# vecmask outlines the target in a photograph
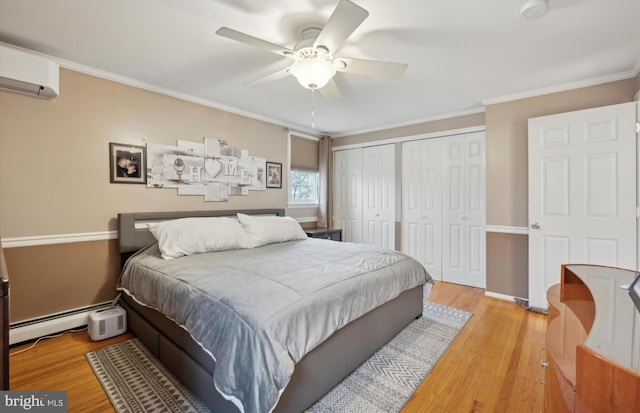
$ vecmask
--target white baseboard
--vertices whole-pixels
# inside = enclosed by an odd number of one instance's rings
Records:
[[[9,338],[9,344],[11,345],[34,339],[41,337],[55,334],[64,331],[84,326],[88,324],[88,316],[90,312],[109,306],[112,302],[106,302],[89,307],[56,315],[53,315],[26,323],[21,323],[14,327],[10,327]]]
[[[514,296],[506,295],[498,293],[487,291],[485,291],[485,296],[486,296],[503,300],[508,301],[515,302],[516,297]]]

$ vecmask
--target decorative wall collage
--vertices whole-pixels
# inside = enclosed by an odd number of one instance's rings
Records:
[[[212,138],[204,138],[203,144],[179,139],[176,146],[160,144],[146,144],[146,154],[143,147],[110,143],[111,171],[111,183],[146,183],[148,188],[166,188],[177,189],[178,195],[204,196],[205,201],[227,202],[230,196],[247,196],[249,191],[264,190],[268,187],[278,187],[274,185],[267,185],[266,159],[250,156],[247,150],[234,148],[228,145],[226,141]],[[146,164],[146,180],[142,173]]]

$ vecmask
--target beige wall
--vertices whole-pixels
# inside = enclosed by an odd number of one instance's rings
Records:
[[[111,300],[115,297],[115,287],[120,269],[120,259],[117,246],[117,240],[97,241],[47,245],[4,249],[11,279],[10,314],[11,322],[15,322],[44,316]]]
[[[109,142],[143,145],[149,143],[176,145],[177,138],[201,143],[204,136],[227,140],[231,146],[248,150],[251,155],[287,165],[287,131],[282,127],[64,69],[60,72],[60,97],[51,101],[0,91],[0,236],[4,238],[98,232],[116,229],[117,212],[286,207],[286,188],[252,192],[247,197],[232,197],[229,202],[205,202],[202,196],[178,196],[175,189],[149,189],[143,185],[109,184]],[[97,303],[113,298],[119,263],[114,251],[115,241],[98,241],[84,243],[30,247],[4,248],[11,277],[11,318],[13,322]],[[287,187],[287,172],[283,176],[283,188]]]
[[[175,190],[149,189],[142,185],[109,184],[109,141],[139,145],[150,143],[175,145],[178,139],[201,142],[204,136],[227,140],[231,146],[249,150],[249,154],[286,164],[287,132],[281,127],[109,81],[62,69],[60,80],[60,97],[51,101],[43,100],[7,92],[0,92],[0,196],[1,200],[0,223],[3,238],[12,237],[110,230],[115,229],[114,218],[118,212],[148,210],[228,209],[258,207],[283,207],[286,202],[286,192],[282,190],[252,191],[249,197],[234,197],[228,202],[205,203],[200,196],[177,196]]]
[[[492,233],[488,232],[486,236],[486,247],[487,259],[486,263],[487,279],[486,291],[503,294],[515,297],[528,298],[528,236],[515,234],[501,233]]]

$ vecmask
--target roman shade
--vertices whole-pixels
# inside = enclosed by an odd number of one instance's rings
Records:
[[[292,135],[291,138],[291,169],[314,171],[319,171],[319,156],[318,141],[303,138]]]

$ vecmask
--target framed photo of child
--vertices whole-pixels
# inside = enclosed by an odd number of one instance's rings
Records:
[[[138,146],[115,143],[110,143],[110,183],[146,184],[146,155],[144,146]]]
[[[266,161],[266,168],[267,175],[266,188],[282,188],[282,163],[270,162]]]

